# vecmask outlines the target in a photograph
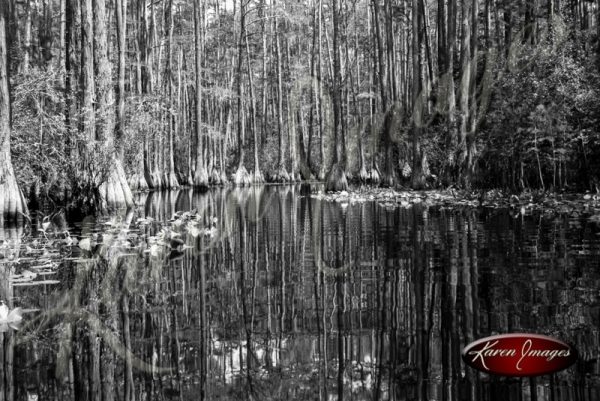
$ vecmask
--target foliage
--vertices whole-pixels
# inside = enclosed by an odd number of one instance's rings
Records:
[[[69,164],[69,158],[67,146],[68,131],[65,120],[64,109],[64,99],[59,87],[61,76],[54,70],[48,71],[36,68],[31,68],[28,73],[22,73],[14,77],[13,84],[13,98],[12,108],[13,133],[11,139],[12,156],[16,174],[20,187],[25,191],[34,188],[44,194],[54,193],[61,194],[60,189],[65,187],[67,180],[67,171],[64,167]]]
[[[15,75],[12,81],[13,98],[12,107],[12,117],[13,127],[11,141],[12,157],[19,186],[28,195],[31,202],[47,201],[64,204],[68,201],[74,201],[79,206],[92,206],[98,186],[107,180],[113,158],[112,143],[90,141],[78,127],[81,115],[72,115],[69,123],[65,115],[66,103],[62,88],[63,76],[54,69],[31,68],[28,72]]]
[[[162,128],[161,113],[166,109],[166,105],[162,104],[160,97],[149,95],[142,95],[140,96],[133,96],[128,98],[126,104],[124,128],[124,137],[122,142],[124,154],[129,156],[123,160],[125,170],[130,174],[140,173],[139,167],[143,160],[143,141],[145,136],[149,141],[157,132],[162,133]]]
[[[560,48],[548,40],[538,45],[538,50],[533,57],[529,52],[522,52],[515,63],[526,67],[500,71],[501,79],[496,79],[491,107],[480,135],[479,146],[482,150],[479,166],[480,172],[479,180],[482,185],[510,187],[516,189],[523,189],[527,187],[562,189],[575,186],[586,188],[598,182],[598,169],[593,162],[599,155],[600,108],[597,102],[600,89],[600,78],[592,56],[585,53],[586,39],[565,41]]]

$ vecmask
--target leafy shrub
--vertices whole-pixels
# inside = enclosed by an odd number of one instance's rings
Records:
[[[483,130],[479,134],[479,146],[482,151],[479,161],[480,185],[501,186],[517,189],[532,187],[547,189],[588,188],[598,181],[598,166],[592,161],[598,159],[600,148],[599,144],[600,108],[597,103],[600,87],[600,78],[592,56],[585,51],[587,37],[565,41],[559,47],[549,40],[538,45],[534,58],[530,53],[521,52],[514,63],[525,67],[499,71],[500,78],[495,81],[493,97]]]
[[[33,68],[26,74],[20,74],[14,77],[12,91],[14,97],[12,105],[12,117],[13,127],[11,141],[12,157],[18,182],[23,191],[33,190],[41,194],[62,193],[68,181],[68,170],[64,167],[70,164],[68,148],[66,148],[68,132],[64,113],[65,105],[63,93],[60,89],[61,76],[56,71]]]
[[[112,161],[112,144],[91,141],[79,129],[80,115],[71,116],[72,121],[68,125],[65,112],[66,108],[62,75],[54,69],[31,68],[28,72],[15,75],[12,81],[12,130],[11,143],[12,159],[17,179],[21,188],[32,202],[43,201],[58,202],[64,205],[66,200],[72,200],[79,205],[92,202],[98,186],[107,179]]]

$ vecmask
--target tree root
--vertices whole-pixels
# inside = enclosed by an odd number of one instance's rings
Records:
[[[194,187],[199,188],[207,188],[209,184],[209,178],[208,173],[205,167],[201,166],[200,167],[196,167],[195,174],[194,173],[193,183]]]
[[[369,181],[370,177],[368,173],[364,164],[363,164],[360,169],[358,175],[359,182],[364,184],[367,183]]]
[[[159,190],[164,188],[163,184],[162,175],[158,169],[155,169],[152,173],[152,180],[154,184],[153,190],[154,189],[155,189]]]
[[[348,189],[348,182],[345,173],[340,164],[336,163],[331,170],[327,176],[326,181],[326,185],[325,187],[326,191],[331,191],[335,192],[344,191]]]
[[[233,176],[232,179],[235,185],[239,186],[243,186],[252,184],[252,180],[251,177],[245,167],[242,165],[243,166],[239,166],[236,172]]]
[[[220,176],[221,181],[220,179],[222,185],[228,184],[229,182],[229,180],[225,171],[221,171]]]
[[[271,182],[278,183],[283,183],[290,182],[290,176],[284,167],[280,167],[271,177]]]
[[[379,185],[381,181],[381,178],[379,172],[376,168],[373,168],[370,172],[368,180],[369,183],[375,185]]]
[[[148,189],[153,189],[156,187],[153,175],[150,171],[149,169],[144,169],[143,177],[144,177],[146,184],[146,185]]]
[[[165,172],[163,176],[163,188],[166,189],[174,189],[179,188],[179,183],[176,176],[174,172]]]
[[[260,170],[256,170],[252,173],[251,178],[254,184],[260,184],[265,182],[265,179]]]
[[[101,184],[99,189],[101,209],[113,208],[130,207],[134,205],[133,196],[130,188],[127,182],[124,170],[120,161],[116,157],[113,163],[113,168],[107,181]]]
[[[128,180],[129,188],[130,186],[131,191],[145,191],[149,189],[149,187],[145,177],[141,174],[136,173],[131,176]]]
[[[215,185],[221,185],[222,183],[221,175],[219,171],[215,168],[214,168],[211,173],[209,179],[210,184]]]
[[[20,223],[27,214],[28,210],[25,199],[17,183],[11,166],[8,167],[0,168],[0,229],[4,223],[13,222]]]

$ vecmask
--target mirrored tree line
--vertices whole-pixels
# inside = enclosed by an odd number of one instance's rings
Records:
[[[579,251],[570,238],[576,230],[565,220],[518,221],[504,213],[489,211],[418,209],[391,210],[376,204],[355,204],[344,207],[314,199],[298,197],[299,186],[282,190],[251,188],[199,195],[188,192],[149,194],[142,209],[111,222],[112,230],[99,232],[95,220],[81,228],[86,235],[102,234],[102,240],[72,252],[59,271],[60,285],[16,286],[6,277],[2,297],[42,309],[27,319],[18,336],[13,331],[2,332],[3,400],[24,399],[27,394],[45,394],[47,398],[88,399],[163,399],[198,396],[202,399],[255,397],[311,399],[346,398],[393,399],[573,399],[592,400],[597,394],[597,334],[592,300],[587,296],[598,283],[598,275],[586,261],[592,254]],[[474,339],[497,332],[525,331],[534,329],[573,339],[582,358],[571,370],[532,380],[483,376],[465,367],[460,358],[461,349]],[[20,252],[20,238],[31,234],[16,230],[3,230],[4,256]],[[175,214],[169,226],[150,221],[149,217],[164,221]]]

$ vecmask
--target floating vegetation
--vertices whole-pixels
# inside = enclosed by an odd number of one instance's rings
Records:
[[[388,209],[401,208],[410,208],[416,205],[435,206],[446,209],[463,208],[478,208],[511,209],[513,217],[541,211],[546,217],[557,215],[568,215],[572,217],[585,217],[594,222],[600,223],[600,196],[596,194],[565,194],[534,192],[525,192],[518,195],[506,193],[500,190],[480,191],[475,192],[454,190],[430,190],[424,191],[398,190],[383,188],[357,188],[349,191],[333,192],[324,193],[320,191],[311,195],[312,198],[332,202],[340,203],[343,208],[349,205],[370,201],[375,202],[380,206]]]

